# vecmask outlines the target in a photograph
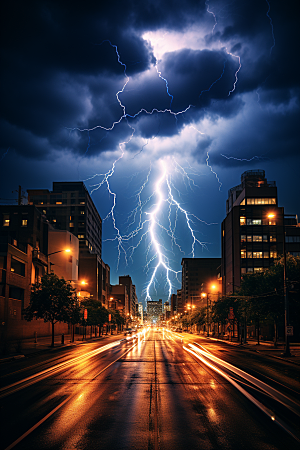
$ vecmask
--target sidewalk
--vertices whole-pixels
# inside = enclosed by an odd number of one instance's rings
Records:
[[[62,335],[55,335],[54,340],[54,347],[51,347],[51,343],[52,339],[51,336],[39,337],[35,340],[34,338],[19,340],[21,341],[11,343],[11,351],[6,354],[0,354],[0,363],[15,359],[19,359],[23,358],[28,355],[44,351],[54,351],[60,348],[77,345],[89,342],[100,340],[112,336],[122,336],[123,333],[116,335],[103,335],[91,338],[89,334],[84,341],[82,334],[75,334],[74,338],[74,342],[71,341],[71,334],[64,335],[62,340]]]
[[[290,352],[292,356],[289,357],[283,356],[285,346],[283,342],[279,342],[275,348],[273,341],[261,341],[260,344],[257,344],[257,340],[252,338],[247,338],[247,344],[242,344],[236,340],[232,341],[225,339],[216,338],[212,337],[205,337],[208,339],[217,341],[236,346],[242,349],[259,353],[264,355],[270,357],[278,358],[284,361],[287,361],[295,364],[300,365],[300,343],[290,343]]]

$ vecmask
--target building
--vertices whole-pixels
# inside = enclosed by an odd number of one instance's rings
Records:
[[[241,184],[232,188],[228,192],[228,198],[226,202],[226,217],[223,221],[221,231],[222,253],[222,294],[232,293],[240,284],[241,277],[246,273],[260,272],[269,267],[278,256],[283,254],[284,248],[284,236],[286,231],[286,251],[300,255],[300,236],[297,216],[285,216],[283,207],[278,207],[278,200],[276,183],[266,179],[264,170],[252,170],[244,172],[241,176]]]
[[[175,315],[177,311],[177,295],[175,294],[171,294],[171,306],[170,310],[171,312],[171,316]]]
[[[176,298],[177,296],[176,313],[178,314],[183,313],[185,308],[184,305],[184,303],[182,297],[182,289],[178,289],[177,292]]]
[[[163,312],[162,301],[162,299],[157,300],[159,301],[147,301],[147,320],[151,322],[156,323],[158,322]]]
[[[204,306],[202,293],[212,293],[216,294],[221,291],[220,279],[221,265],[221,258],[183,258],[181,263],[182,267],[182,305],[185,310],[188,304],[194,307]]]
[[[129,314],[130,316],[135,317],[136,313],[136,309],[137,299],[135,285],[132,284],[132,280],[130,276],[129,275],[119,276],[119,284],[122,285],[126,286],[128,294],[128,301],[125,305],[125,315]]]
[[[47,218],[52,226],[59,230],[66,230],[75,235],[79,241],[79,252],[78,275],[79,281],[85,282],[85,289],[93,299],[102,301],[103,305],[108,305],[110,271],[108,266],[102,260],[102,220],[83,182],[53,182],[53,190],[49,191],[48,189],[28,190],[28,203],[36,206]]]
[[[51,233],[50,226],[43,214],[34,205],[11,206],[0,206],[0,318],[1,346],[3,350],[12,340],[19,340],[37,335],[51,335],[51,324],[39,319],[29,322],[23,318],[22,310],[29,305],[32,284],[40,282],[43,275],[51,270],[55,273],[66,278],[68,274],[76,277],[78,239],[66,232],[62,232],[57,242]],[[57,324],[56,333],[67,332],[68,324]],[[73,251],[71,255],[64,253],[67,243],[69,248],[71,243]],[[55,263],[51,259],[53,255]],[[55,254],[51,254],[52,249]]]
[[[118,284],[120,285],[111,285],[110,288],[110,293],[108,303],[108,307],[112,309],[118,310],[125,318],[126,316],[125,309],[128,304],[128,293],[126,285],[122,285]]]

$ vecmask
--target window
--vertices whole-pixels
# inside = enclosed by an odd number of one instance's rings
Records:
[[[253,258],[262,258],[263,254],[262,256],[262,252],[253,252]]]
[[[254,270],[254,272],[263,272],[263,268],[261,267],[255,267]]]
[[[261,225],[261,221],[262,223],[261,219],[247,219],[247,225]]]
[[[242,250],[241,253],[241,258],[246,258],[246,251]]]
[[[269,258],[269,252],[268,251],[264,251],[263,254],[263,258]]]
[[[240,204],[241,205],[245,205],[245,199],[243,199]]]
[[[78,234],[78,239],[84,239],[84,234]]]
[[[85,214],[85,211],[80,211],[80,214],[83,215]]]
[[[28,221],[27,219],[22,219],[22,227],[27,227]]]
[[[247,235],[247,242],[252,242],[252,235]]]
[[[247,258],[252,258],[252,252],[247,252]]]
[[[3,226],[8,226],[10,225],[10,221],[9,214],[3,214]]]
[[[242,216],[240,218],[240,226],[246,225],[246,217]]]
[[[262,242],[262,236],[260,235],[254,235],[253,238],[253,242]]]
[[[285,238],[285,242],[293,243],[300,242],[300,236],[286,236]]]
[[[263,242],[268,242],[268,236],[267,235],[263,235]]]
[[[247,270],[248,273],[252,273],[253,272],[253,268],[248,267]]]
[[[263,205],[272,204],[276,205],[276,198],[247,198],[247,205]]]
[[[13,257],[12,256],[11,265],[11,272],[12,272],[21,276],[25,276],[25,263],[23,263],[17,260]]]
[[[277,251],[270,251],[270,258],[277,258]]]
[[[20,287],[10,286],[9,289],[9,298],[11,298],[24,301],[24,289],[18,288]]]
[[[274,235],[270,235],[270,242],[276,242],[276,236]]]
[[[241,268],[241,274],[245,274],[246,272],[246,268]]]
[[[56,201],[57,206],[58,205],[62,205],[62,201]]]
[[[70,222],[69,225],[69,227],[74,227],[74,223],[72,222]]]
[[[241,242],[246,242],[246,235],[241,235]]]

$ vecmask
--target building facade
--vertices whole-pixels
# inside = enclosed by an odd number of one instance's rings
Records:
[[[162,298],[157,301],[147,301],[147,320],[151,322],[156,323],[158,322],[163,312]]]
[[[203,293],[209,293],[214,292],[214,294],[221,292],[220,278],[221,268],[221,258],[183,258],[181,263],[182,267],[182,298],[183,308],[186,309],[187,305],[194,307],[199,307],[203,306]]]
[[[47,218],[52,226],[58,230],[66,230],[75,235],[79,241],[79,251],[78,274],[79,282],[85,282],[85,289],[89,294],[90,297],[101,301],[104,305],[108,306],[109,284],[110,275],[109,266],[102,261],[102,220],[83,182],[53,182],[53,190],[49,191],[48,189],[28,190],[28,203],[36,206]]]
[[[226,205],[226,217],[222,223],[221,231],[222,253],[222,291],[224,295],[234,292],[235,288],[240,286],[241,277],[246,273],[260,272],[271,266],[275,258],[283,254],[284,246],[286,251],[297,254],[300,250],[299,226],[297,216],[285,216],[283,207],[278,207],[278,200],[276,183],[266,179],[264,170],[251,170],[243,173],[241,177],[241,184],[229,190]]]

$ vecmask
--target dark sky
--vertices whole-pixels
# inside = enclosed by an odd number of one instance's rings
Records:
[[[280,206],[289,214],[300,214],[299,187],[299,21],[295,1],[254,0],[118,1],[105,2],[37,1],[11,1],[1,5],[1,144],[0,155],[1,203],[16,197],[15,189],[52,188],[52,181],[84,181],[103,219],[103,260],[111,266],[111,283],[118,283],[118,275],[131,274],[140,302],[146,298],[148,285],[151,298],[166,300],[170,291],[175,292],[180,286],[180,277],[176,283],[176,272],[181,272],[181,257],[220,257],[220,225],[225,215],[225,204],[228,189],[240,183],[240,175],[247,170],[264,169],[268,180],[277,182]]]

